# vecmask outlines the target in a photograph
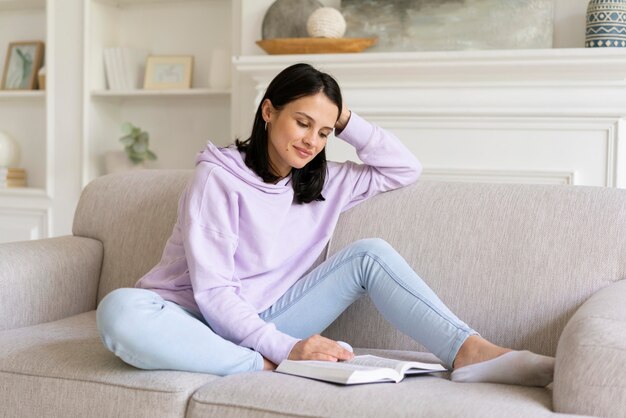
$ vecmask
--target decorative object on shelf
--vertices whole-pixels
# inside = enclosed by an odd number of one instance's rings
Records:
[[[110,90],[132,90],[141,88],[145,69],[146,60],[149,54],[148,50],[142,49],[132,48],[110,47],[103,50],[107,85]]]
[[[37,88],[37,72],[43,64],[44,54],[44,43],[40,41],[25,41],[23,42],[13,42],[9,44],[3,74],[2,82],[0,85],[0,89],[11,90],[32,90]]]
[[[262,25],[262,39],[287,38],[299,38],[308,36],[307,29],[307,21],[310,15],[317,9],[324,7],[322,3],[317,0],[276,0],[268,9],[264,17]]]
[[[331,7],[323,7],[314,11],[309,17],[307,21],[307,29],[308,35],[312,37],[335,38],[341,38],[345,34],[346,28],[346,22],[340,11]]]
[[[157,160],[156,154],[149,149],[149,133],[127,122],[122,125],[122,132],[125,134],[119,139],[125,147],[125,151],[110,151],[105,153],[104,158],[105,172],[108,174],[135,169],[143,168],[146,160]]]
[[[591,0],[588,4],[587,10],[586,27],[586,38],[585,47],[626,47],[626,0]]]
[[[22,168],[8,167],[0,167],[0,189],[14,188],[23,187],[27,187],[26,171]]]
[[[276,0],[269,8],[265,14],[261,31],[263,39],[286,38],[305,38],[308,36],[307,29],[307,20],[311,13],[325,6],[317,0]]]
[[[144,89],[164,90],[171,89],[186,89],[191,88],[191,81],[192,79],[194,56],[148,56],[146,63],[146,69],[144,83]]]
[[[341,0],[342,12],[347,24],[346,37],[359,37],[378,36],[379,41],[372,51],[401,51],[503,49],[531,49],[552,48],[554,0],[407,0],[399,1],[377,0]]]
[[[256,42],[263,50],[269,54],[312,54],[335,53],[352,53],[361,52],[375,44],[378,38],[340,38],[336,39],[332,38],[285,38],[283,39],[275,39],[261,40]]]
[[[16,167],[20,161],[20,149],[18,143],[10,136],[7,133],[0,131],[0,168]]]
[[[39,90],[45,90],[46,88],[46,70],[45,66],[44,66],[39,69],[38,74],[38,86]]]
[[[231,56],[230,51],[223,49],[216,49],[212,51],[211,56],[209,79],[209,85],[211,88],[222,89],[226,89],[230,87],[231,81]]]
[[[128,122],[125,122],[122,126],[122,130],[125,135],[119,139],[125,147],[125,150],[129,158],[134,164],[138,164],[142,163],[146,160],[156,160],[157,158],[156,154],[149,149],[149,136],[148,132],[144,131],[140,128],[135,126]]]

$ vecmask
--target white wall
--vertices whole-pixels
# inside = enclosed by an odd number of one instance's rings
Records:
[[[584,47],[586,18],[586,9],[589,0],[555,0],[554,40],[554,47],[559,48],[573,48]]]

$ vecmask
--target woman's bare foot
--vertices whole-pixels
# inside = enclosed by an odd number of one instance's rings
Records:
[[[473,364],[493,359],[513,350],[498,346],[477,335],[473,335],[468,337],[459,350],[453,364],[453,369],[456,369]]]

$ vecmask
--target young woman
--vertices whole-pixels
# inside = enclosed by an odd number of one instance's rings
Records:
[[[427,348],[453,370],[452,380],[494,382],[544,386],[551,381],[555,359],[523,351],[513,351],[488,342],[455,316],[389,244],[376,238],[357,241],[309,272],[331,236],[340,213],[377,194],[414,183],[422,172],[420,162],[392,134],[362,119],[343,104],[339,87],[332,77],[303,63],[286,68],[271,82],[256,113],[250,139],[221,149],[210,143],[197,157],[195,174],[179,200],[177,221],[159,263],[132,287],[113,291],[101,301],[96,315],[103,344],[124,361],[141,369],[169,369],[225,375],[256,370],[271,370],[284,359],[341,361],[354,356],[348,346],[318,335],[356,299],[368,295],[386,319]],[[326,162],[325,145],[332,132],[354,147],[363,164]]]

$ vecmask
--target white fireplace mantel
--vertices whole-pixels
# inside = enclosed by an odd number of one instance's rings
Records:
[[[424,163],[426,176],[452,180],[497,181],[546,182],[626,187],[626,149],[622,119],[626,114],[626,50],[600,48],[498,51],[477,51],[251,56],[236,57],[233,62],[235,71],[232,106],[233,133],[240,138],[247,137],[256,106],[269,82],[280,70],[296,62],[306,62],[333,75],[339,82],[346,102],[353,110],[398,135]],[[356,154],[336,141],[334,146],[328,145],[331,159],[356,159]],[[549,181],[550,173],[554,173],[554,181]]]

